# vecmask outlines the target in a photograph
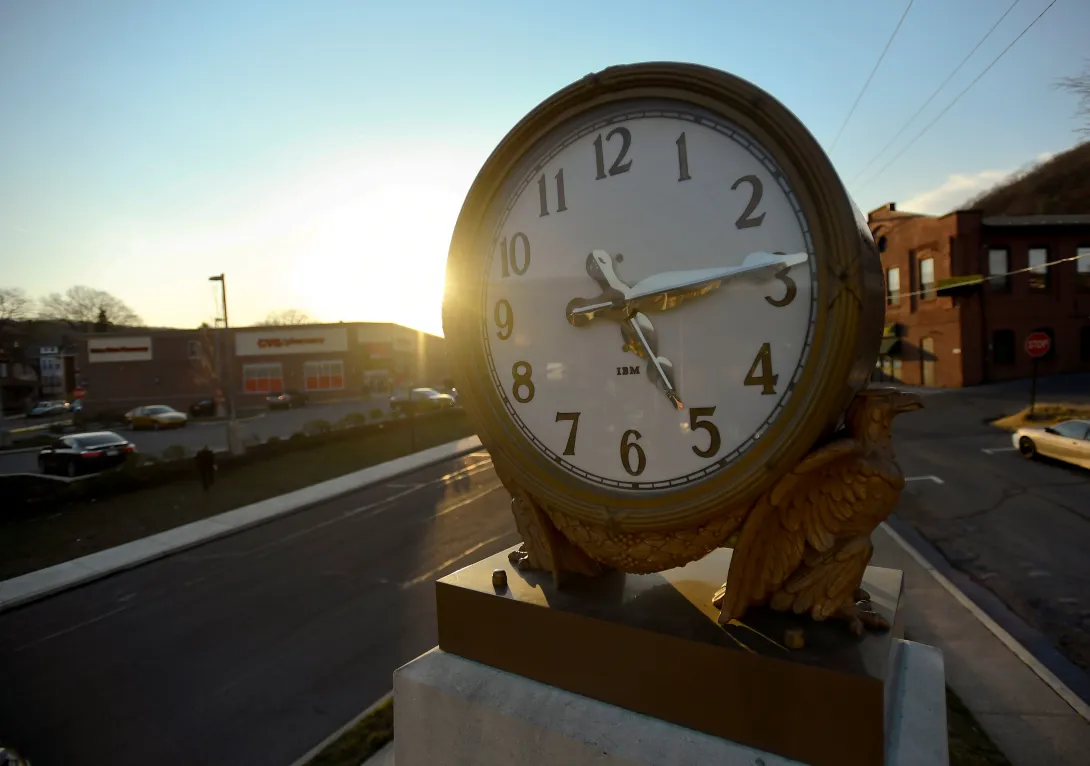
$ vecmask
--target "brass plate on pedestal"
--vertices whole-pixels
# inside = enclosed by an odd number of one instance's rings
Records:
[[[721,549],[696,563],[655,574],[631,575],[615,572],[594,578],[572,577],[564,589],[557,589],[546,574],[508,567],[506,550],[441,579],[436,583],[439,647],[445,651],[549,685],[816,766],[878,766],[883,763],[889,673],[895,639],[902,635],[898,609],[902,592],[902,572],[869,566],[863,579],[876,611],[892,625],[891,631],[850,637],[841,626],[762,608],[750,609],[744,623],[719,624],[710,600],[730,562],[731,550]],[[792,652],[782,646],[786,631],[802,629],[806,647]],[[507,566],[507,586],[493,584],[493,570]]]

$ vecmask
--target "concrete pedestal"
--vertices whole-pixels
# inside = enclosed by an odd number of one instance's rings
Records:
[[[798,762],[585,697],[434,649],[394,673],[395,711],[394,759],[398,766],[511,766],[670,766],[715,764],[719,766],[787,766]],[[929,646],[898,640],[895,658],[886,757],[886,766],[948,766],[944,670],[941,652]]]

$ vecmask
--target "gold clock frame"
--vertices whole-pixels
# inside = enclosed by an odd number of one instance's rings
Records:
[[[669,531],[702,528],[716,538],[731,534],[711,530],[724,509],[747,507],[836,427],[853,397],[866,384],[877,359],[884,318],[884,291],[880,260],[866,224],[817,141],[791,112],[758,86],[719,70],[686,63],[656,62],[613,67],[588,76],[553,94],[519,121],[487,159],[468,192],[457,221],[448,256],[443,317],[444,333],[461,401],[509,490],[512,484],[545,509],[567,518],[564,527],[604,528],[611,537],[633,535],[632,544]],[[491,381],[481,334],[486,255],[482,240],[492,243],[485,216],[509,179],[539,142],[559,126],[589,110],[632,99],[666,99],[709,110],[751,134],[772,155],[795,192],[810,226],[818,271],[816,316],[811,354],[784,409],[753,447],[709,478],[679,487],[631,492],[582,481],[543,455],[510,419]]]

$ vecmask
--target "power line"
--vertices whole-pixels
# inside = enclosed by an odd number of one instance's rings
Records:
[[[889,161],[875,174],[862,184],[860,188],[864,187],[880,176],[925,134],[1006,54],[1055,4],[1058,0],[1052,0],[1049,4],[1002,52],[964,89],[929,123]]]
[[[1020,1],[1015,0],[967,55],[963,59],[944,81],[935,90],[911,117],[904,123],[900,129],[889,141],[856,175],[852,180],[852,184],[867,171],[881,155],[885,153],[890,147],[905,131],[956,75]]]
[[[1003,273],[984,275],[977,279],[960,282],[955,287],[973,286],[1019,274],[1032,272],[1036,270],[1045,269],[1063,263],[1077,261],[1084,258],[1090,257],[1090,253],[1084,253],[1033,266],[1014,270]],[[927,290],[919,290],[907,293],[898,292],[899,297],[907,298],[919,296],[937,291],[937,286]]]
[[[846,127],[884,58],[914,2],[914,0],[910,0],[907,7],[891,35],[859,94],[854,102],[829,149],[829,154],[834,150]]]

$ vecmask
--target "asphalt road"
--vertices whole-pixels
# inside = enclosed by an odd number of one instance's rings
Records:
[[[272,436],[285,438],[302,429],[307,422],[318,419],[324,419],[332,423],[353,412],[361,413],[370,419],[370,410],[379,408],[389,415],[388,399],[350,401],[326,404],[312,404],[300,409],[262,413],[246,417],[242,422],[246,433],[265,440]],[[183,445],[192,453],[206,445],[214,449],[227,447],[227,431],[225,422],[194,419],[184,428],[165,431],[134,430],[123,428],[112,429],[134,443],[140,452],[157,455],[173,445]],[[38,472],[36,451],[9,453],[0,452],[0,473]]]
[[[485,452],[333,500],[321,506],[0,615],[0,741],[23,748],[36,766],[145,765],[289,764],[390,689],[392,670],[436,645],[433,580],[439,576],[518,542],[508,503]]]

